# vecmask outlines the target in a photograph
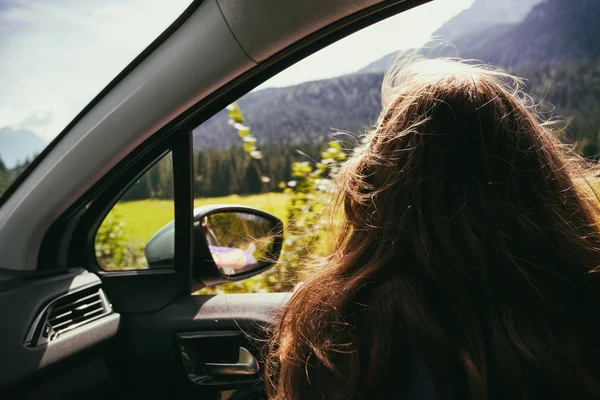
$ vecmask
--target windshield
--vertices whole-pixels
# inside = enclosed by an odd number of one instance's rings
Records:
[[[0,102],[0,195],[4,192],[25,168],[105,86],[177,18],[192,0],[173,0],[166,2],[162,0],[5,0],[0,3]]]

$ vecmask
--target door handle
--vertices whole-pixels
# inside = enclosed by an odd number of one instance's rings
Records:
[[[239,347],[239,358],[237,363],[205,363],[204,368],[206,372],[212,375],[253,375],[259,373],[259,364],[255,357],[244,347]]]

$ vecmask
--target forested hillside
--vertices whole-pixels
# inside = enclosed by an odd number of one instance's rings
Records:
[[[358,133],[375,122],[380,109],[380,90],[383,76],[379,74],[350,75],[332,79],[304,83],[296,86],[281,88],[274,88],[251,93],[240,99],[238,103],[243,110],[247,122],[252,128],[254,133],[262,143],[275,143],[279,146],[291,147],[312,144],[322,140],[334,130],[341,130]],[[240,143],[237,133],[228,123],[226,111],[222,111],[194,131],[194,147],[198,149],[221,148]]]
[[[580,142],[591,142],[598,146],[600,127],[600,63],[596,60],[576,60],[563,63],[548,62],[521,67],[515,70],[518,75],[526,77],[527,91],[539,100],[543,100],[549,104],[540,106],[540,111],[546,111],[545,117],[556,116],[568,119],[569,126],[567,130],[570,140]],[[548,109],[548,106],[555,107],[555,109]]]

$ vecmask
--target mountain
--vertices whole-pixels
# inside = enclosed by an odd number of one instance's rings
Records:
[[[469,48],[471,40],[486,40],[486,45],[493,45],[486,39],[498,36],[511,29],[514,25],[523,21],[536,5],[540,4],[544,0],[475,0],[471,6],[448,21],[431,35],[436,42],[434,47],[429,51],[438,56],[457,56],[456,51],[465,48]],[[377,60],[358,71],[360,73],[383,73],[396,58],[397,53],[391,53]],[[455,45],[456,49],[442,46],[449,43]]]
[[[465,35],[486,29],[493,25],[506,24],[514,24],[523,21],[533,7],[542,2],[544,0],[475,0],[471,7],[460,13],[444,24],[436,31],[431,35],[435,38],[440,38],[444,40],[455,40]]]
[[[376,121],[380,107],[380,91],[383,78],[381,74],[361,74],[305,83],[290,87],[265,89],[257,92],[252,92],[240,99],[238,103],[243,113],[247,124],[261,143],[274,141],[287,146],[296,146],[308,143],[316,143],[335,130],[346,131],[353,133],[361,133]],[[228,123],[227,111],[222,111],[204,123],[194,131],[194,149],[203,148],[226,147],[233,143],[241,143],[236,131]]]
[[[426,56],[451,56],[478,60],[497,66],[513,69],[542,62],[566,62],[579,59],[594,59],[600,56],[600,26],[597,22],[600,17],[600,0],[548,0],[541,2],[534,0],[523,1],[521,7],[525,8],[525,2],[530,7],[530,11],[521,22],[496,24],[485,27],[471,20],[477,15],[474,9],[482,10],[493,0],[477,0],[472,7],[451,20],[436,32],[442,39],[440,45],[423,51]],[[383,73],[396,57],[396,53],[391,53],[363,68],[358,73]],[[488,11],[481,16],[490,16],[498,12],[500,16],[508,18],[512,16],[495,9],[492,14]],[[505,2],[498,2],[491,3],[501,5],[500,9],[504,8]],[[461,31],[459,22],[464,23],[465,28]],[[442,45],[451,43],[451,47]],[[468,32],[457,36],[461,32]],[[515,2],[511,0],[505,3]]]
[[[24,129],[16,130],[9,127],[0,127],[0,158],[9,170],[10,169],[40,153],[46,146],[46,142],[30,130]]]
[[[464,37],[458,40],[457,44],[461,57],[478,59],[490,64],[510,68],[516,68],[545,62],[564,63],[582,59],[596,59],[600,57],[600,26],[598,22],[600,18],[600,0],[549,0],[534,7],[524,20],[517,25],[506,27],[499,31],[492,31],[480,37]]]

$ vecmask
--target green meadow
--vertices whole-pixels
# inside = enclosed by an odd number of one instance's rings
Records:
[[[155,200],[151,199],[117,203],[111,212],[114,217],[124,223],[123,229],[128,240],[140,243],[145,243],[162,227],[174,219],[174,204],[172,200]],[[233,195],[225,197],[207,198],[199,198],[194,200],[194,206],[198,207],[211,204],[237,204],[257,208],[275,215],[286,222],[286,195],[282,193],[268,193],[256,195],[244,196]]]

